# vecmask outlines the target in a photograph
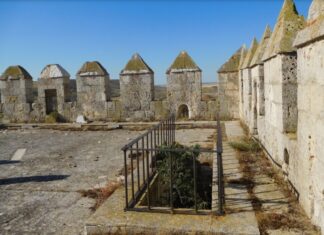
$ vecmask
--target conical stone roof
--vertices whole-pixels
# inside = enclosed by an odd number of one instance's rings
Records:
[[[9,66],[0,77],[1,80],[10,80],[27,79],[32,79],[31,75],[21,66],[20,65],[17,65],[13,66]]]
[[[243,46],[235,52],[226,63],[224,63],[218,71],[218,73],[219,73],[235,72],[239,70],[239,65],[241,56],[241,52],[243,48]]]
[[[135,53],[132,57],[128,62],[124,68],[121,72],[121,74],[127,74],[150,73],[154,73],[153,71],[146,63],[138,53]]]
[[[251,46],[247,53],[247,54],[242,65],[242,69],[247,68],[249,67],[255,53],[258,47],[258,43],[256,39],[257,38],[254,38],[251,44]]]
[[[262,58],[268,44],[269,40],[271,36],[271,29],[267,24],[267,26],[264,33],[260,43],[251,61],[250,66],[251,67],[256,65],[261,64],[263,63]]]
[[[293,42],[298,32],[305,26],[305,22],[304,17],[299,15],[293,0],[285,0],[272,34],[270,38],[269,43],[267,47],[263,56],[262,61],[267,60],[281,53],[287,53],[295,51],[295,49],[293,46]]]
[[[65,77],[69,78],[70,76],[70,75],[63,67],[58,64],[50,64],[46,66],[45,67],[42,71],[40,75],[41,80],[42,79],[61,78],[65,78]]]
[[[166,73],[178,72],[187,71],[201,71],[201,70],[196,64],[186,51],[182,51],[177,57],[169,68]]]
[[[97,61],[94,61],[90,62],[85,62],[82,67],[81,67],[77,73],[77,75],[84,76],[104,76],[108,75],[108,73],[104,67]]]
[[[247,50],[246,45],[243,45],[241,51],[240,61],[239,65],[239,69],[242,69],[244,62],[248,52],[248,48]]]

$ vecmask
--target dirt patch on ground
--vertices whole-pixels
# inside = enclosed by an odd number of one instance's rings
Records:
[[[273,167],[271,163],[265,155],[260,147],[251,139],[245,137],[239,141],[230,143],[231,146],[237,150],[240,167],[243,173],[243,178],[236,180],[229,180],[228,183],[243,185],[247,188],[252,205],[256,215],[260,232],[263,235],[271,233],[274,230],[282,232],[292,231],[302,234],[320,234],[316,227],[311,224],[305,213],[298,203],[298,200],[294,193],[290,190],[290,186],[281,173]]]
[[[102,204],[102,203],[110,197],[114,192],[117,188],[121,186],[121,182],[117,181],[110,181],[112,182],[108,182],[105,187],[97,188],[86,190],[81,190],[79,191],[83,197],[87,197],[90,198],[95,199],[95,203],[93,207],[89,208],[94,211],[98,209]]]

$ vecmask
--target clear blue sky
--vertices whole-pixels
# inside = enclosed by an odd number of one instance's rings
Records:
[[[166,1],[90,1],[14,1],[0,2],[0,70],[1,74],[8,65],[20,64],[28,70],[36,81],[42,69],[46,64],[59,63],[75,78],[75,74],[85,61],[99,60],[110,74],[112,79],[119,79],[119,73],[134,52],[138,52],[155,72],[155,84],[166,84],[165,72],[181,50],[186,50],[203,70],[203,82],[215,82],[217,78],[216,71],[244,42],[249,46],[255,35],[259,41],[267,23],[273,28],[284,0],[252,0]],[[306,16],[312,0],[295,0],[299,14]]]

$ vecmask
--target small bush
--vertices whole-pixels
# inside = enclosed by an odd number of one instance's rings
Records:
[[[58,112],[56,111],[52,112],[50,114],[46,115],[45,119],[45,123],[54,123],[58,122],[59,116]]]

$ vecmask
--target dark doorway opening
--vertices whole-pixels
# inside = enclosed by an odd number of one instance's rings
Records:
[[[187,105],[183,104],[179,106],[178,111],[178,119],[188,119],[189,117],[189,110]]]
[[[45,90],[45,94],[46,108],[46,114],[50,114],[50,113],[58,111],[57,110],[57,93],[56,89],[47,89],[49,90]]]

